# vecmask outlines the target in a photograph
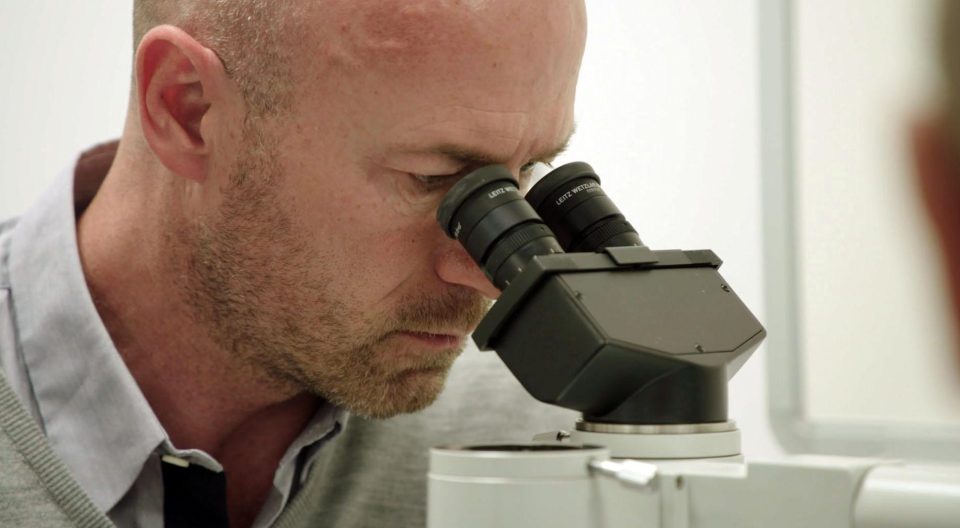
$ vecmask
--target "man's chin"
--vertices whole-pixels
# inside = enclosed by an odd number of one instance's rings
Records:
[[[445,367],[420,368],[405,370],[383,384],[381,393],[375,397],[356,402],[352,405],[345,406],[351,413],[373,419],[387,419],[403,414],[418,412],[428,407],[436,401],[443,389],[449,370],[449,366]]]

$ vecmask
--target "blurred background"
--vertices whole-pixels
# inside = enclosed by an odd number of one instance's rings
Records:
[[[745,455],[756,457],[782,453],[768,414],[767,355],[780,352],[798,358],[797,419],[843,422],[960,424],[960,367],[951,363],[954,339],[940,277],[939,258],[911,180],[906,133],[911,117],[922,110],[934,83],[932,0],[845,0],[781,2],[790,11],[790,77],[792,122],[790,186],[795,206],[789,213],[796,228],[788,257],[795,265],[797,287],[790,300],[798,336],[780,351],[762,347],[732,381],[730,414],[743,431]],[[606,189],[652,248],[712,249],[725,261],[721,272],[762,320],[782,307],[769,305],[765,290],[764,237],[776,236],[767,230],[762,165],[760,51],[766,46],[758,0],[693,1],[608,0],[588,2],[589,34],[577,99],[578,133],[560,163],[585,159],[596,168]],[[16,215],[34,201],[80,149],[119,136],[126,110],[132,52],[130,0],[4,2],[0,6],[0,162],[0,218]]]
[[[799,290],[810,414],[833,420],[895,420],[906,423],[960,423],[960,370],[952,353],[957,347],[938,249],[915,185],[908,140],[911,124],[932,110],[939,94],[936,15],[939,2],[907,0],[829,2],[824,0],[802,0],[795,4],[795,126],[798,257],[801,281]],[[855,391],[862,380],[875,388]]]

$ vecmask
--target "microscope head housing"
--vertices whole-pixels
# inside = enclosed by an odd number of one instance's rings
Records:
[[[538,400],[582,412],[586,421],[627,424],[670,424],[723,422],[727,420],[727,383],[765,336],[765,331],[716,270],[721,263],[711,251],[652,251],[644,247],[621,247],[594,254],[578,253],[534,257],[522,276],[508,287],[475,332],[474,339],[482,350],[495,350],[521,384]]]
[[[727,383],[766,335],[763,327],[717,271],[722,261],[711,251],[653,251],[643,245],[636,233],[599,187],[599,179],[586,163],[572,163],[552,171],[523,198],[507,168],[489,165],[466,176],[447,194],[437,216],[447,234],[460,241],[503,293],[473,334],[480,350],[495,350],[521,384],[538,400],[582,412],[587,422],[637,425],[727,422]]]

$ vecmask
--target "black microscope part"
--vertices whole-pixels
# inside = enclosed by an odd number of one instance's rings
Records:
[[[539,215],[554,232],[561,246],[568,252],[579,252],[600,251],[606,247],[633,246],[643,245],[638,234],[600,186],[600,178],[589,164],[582,162],[572,162],[552,170],[529,191],[526,197]]]
[[[498,289],[505,289],[514,278],[520,274],[533,256],[560,253],[562,249],[553,234],[519,192],[517,182],[507,168],[501,165],[491,165],[473,171],[456,184],[444,198],[438,210],[437,218],[447,235],[459,241]]]
[[[508,168],[496,165],[476,170],[457,183],[444,199],[436,217],[447,234],[459,241],[503,293],[472,335],[481,350],[494,350],[530,394],[541,401],[582,412],[587,421],[626,424],[679,424],[727,421],[727,382],[765,337],[765,330],[717,271],[722,261],[711,251],[650,250],[599,186],[600,179],[587,163],[577,162],[554,169],[523,198]]]

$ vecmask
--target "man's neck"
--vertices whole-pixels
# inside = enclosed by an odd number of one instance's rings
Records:
[[[162,203],[143,182],[150,178],[137,178],[132,156],[126,156],[121,148],[97,194],[78,220],[78,243],[86,280],[101,317],[122,358],[176,447],[201,449],[221,460],[244,459],[233,454],[247,453],[255,445],[257,456],[271,459],[262,463],[275,469],[277,462],[317,409],[317,398],[280,387],[246,365],[239,365],[229,352],[216,345],[174,288],[171,269],[165,265],[163,219],[170,212],[159,210]]]

